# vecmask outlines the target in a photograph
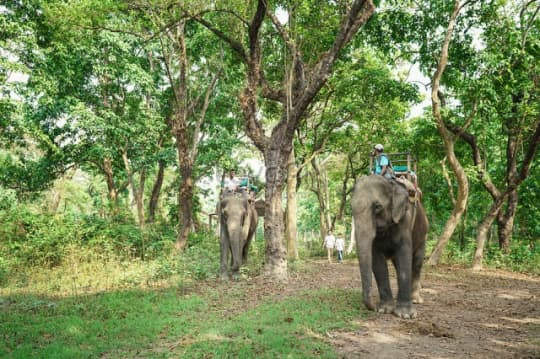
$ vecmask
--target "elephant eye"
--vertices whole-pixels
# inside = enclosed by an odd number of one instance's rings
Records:
[[[373,207],[376,213],[378,213],[382,211],[383,209],[383,205],[380,203],[379,202],[375,202],[373,205]]]

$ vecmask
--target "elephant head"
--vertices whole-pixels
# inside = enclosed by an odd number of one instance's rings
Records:
[[[410,203],[407,191],[401,184],[378,175],[371,175],[360,178],[356,183],[351,202],[354,220],[355,236],[362,282],[363,300],[366,306],[373,311],[377,308],[371,300],[372,277],[373,271],[379,289],[380,301],[379,311],[392,312],[401,317],[414,317],[416,313],[411,300],[411,295],[420,301],[419,292],[420,285],[419,280],[424,254],[425,241],[428,227],[425,212],[420,202]],[[399,289],[397,299],[397,306],[394,305],[388,277],[387,259],[391,259],[397,271]]]
[[[228,279],[228,257],[230,252],[232,258],[231,260],[233,277],[238,278],[239,270],[240,266],[246,263],[250,243],[252,239],[256,229],[258,218],[253,199],[248,193],[225,193],[222,197],[219,205],[220,217],[220,243],[221,255],[220,274],[223,279]]]

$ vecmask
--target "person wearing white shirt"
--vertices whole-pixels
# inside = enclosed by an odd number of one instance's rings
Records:
[[[230,170],[229,175],[229,176],[224,179],[223,183],[223,187],[226,191],[230,192],[234,192],[238,190],[240,184],[240,180],[236,177],[235,172],[234,170]]]
[[[328,261],[330,264],[332,261],[333,253],[335,242],[335,238],[332,233],[333,232],[329,231],[327,236],[325,237],[323,245],[327,249]]]
[[[343,263],[343,252],[345,244],[345,242],[344,240],[341,236],[336,239],[335,246],[337,253],[339,263]]]

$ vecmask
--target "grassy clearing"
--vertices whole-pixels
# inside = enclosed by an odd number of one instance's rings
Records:
[[[0,345],[0,356],[14,358],[43,357],[49,358],[116,357],[248,358],[255,357],[270,358],[291,356],[297,358],[318,356],[324,358],[334,358],[337,354],[325,339],[328,331],[339,329],[350,329],[356,326],[355,322],[363,315],[357,291],[326,289],[302,292],[290,298],[284,298],[278,301],[268,298],[247,309],[242,302],[241,288],[230,290],[223,296],[226,284],[219,284],[198,294],[188,294],[176,287],[154,291],[138,290],[108,292],[92,295],[63,298],[38,297],[29,295],[16,295],[2,298],[0,308],[0,330],[3,339]]]
[[[77,249],[70,251],[61,265],[48,269],[39,267],[29,268],[9,277],[0,291],[0,357],[15,358],[130,358],[134,357],[155,358],[229,358],[322,357],[331,358],[337,355],[328,343],[327,332],[336,329],[346,330],[355,327],[364,314],[358,291],[324,289],[300,292],[285,298],[280,286],[267,286],[254,279],[260,272],[260,243],[255,243],[248,265],[242,271],[244,280],[225,284],[216,278],[218,270],[217,242],[211,241],[206,246],[190,247],[181,257],[173,254],[146,261],[94,256],[92,251]],[[300,272],[306,269],[300,260],[291,264],[291,272]]]

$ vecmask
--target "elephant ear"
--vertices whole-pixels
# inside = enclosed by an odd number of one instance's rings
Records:
[[[408,207],[408,193],[402,188],[398,185],[392,182],[393,189],[392,192],[392,218],[393,222],[397,224],[401,221],[405,214]]]

